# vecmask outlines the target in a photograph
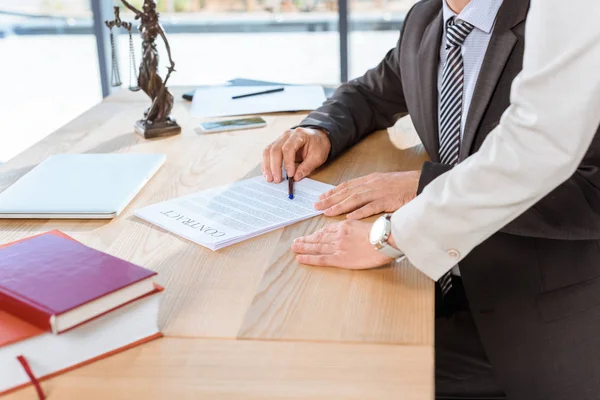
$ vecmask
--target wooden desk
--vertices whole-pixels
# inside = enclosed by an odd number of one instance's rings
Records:
[[[188,104],[179,99],[173,112],[184,129],[182,136],[148,141],[133,133],[132,124],[149,104],[143,94],[123,91],[104,101],[6,164],[0,166],[0,192],[52,153],[158,152],[167,154],[167,162],[119,218],[109,221],[59,220],[0,220],[0,244],[57,228],[90,246],[159,272],[158,282],[166,287],[158,321],[165,338],[95,363],[43,383],[49,399],[159,399],[174,398],[263,399],[305,398],[318,399],[433,399],[433,285],[425,276],[406,263],[368,271],[349,271],[298,265],[289,249],[293,239],[335,221],[321,216],[215,252],[167,233],[134,217],[133,209],[259,174],[262,149],[285,129],[301,121],[304,113],[267,115],[268,129],[204,135],[196,129],[197,123],[187,112]],[[377,171],[418,169],[426,156],[410,128],[410,121],[400,121],[390,138],[387,132],[376,132],[333,163],[317,171],[312,178],[332,184]],[[31,388],[12,394],[9,399],[35,398]],[[176,99],[188,88],[174,88]]]

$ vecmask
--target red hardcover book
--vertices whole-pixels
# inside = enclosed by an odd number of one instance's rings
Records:
[[[42,329],[56,333],[61,333],[115,309],[155,290],[152,279],[156,273],[88,247],[69,238],[49,232],[0,248],[0,308]]]
[[[0,309],[0,396],[33,383],[36,387],[40,399],[44,398],[39,382],[95,361],[126,350],[162,336],[157,326],[158,304],[159,295],[163,288],[154,284],[154,289],[149,293],[93,318],[84,325],[59,336],[53,335]],[[54,231],[2,245],[0,249],[17,244],[42,235],[53,235],[74,241],[74,239],[59,231]],[[23,360],[27,365],[20,365]]]
[[[57,336],[47,332],[12,315],[0,310],[0,396],[33,383],[40,392],[39,382],[126,350],[162,336],[157,326],[160,293],[164,288],[157,286],[153,292],[76,328]],[[23,358],[28,364],[26,368],[20,364],[19,358]],[[40,400],[45,397],[38,391]],[[28,377],[27,369],[33,374]]]

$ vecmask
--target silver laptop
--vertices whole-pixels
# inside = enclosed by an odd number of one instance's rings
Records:
[[[49,157],[0,194],[0,218],[22,218],[45,219],[59,218],[74,219],[108,219],[116,217],[133,199],[165,162],[166,156],[162,154],[63,154]]]

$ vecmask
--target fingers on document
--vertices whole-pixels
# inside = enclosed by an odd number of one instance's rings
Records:
[[[290,158],[283,153],[288,152],[291,147],[288,142],[292,136],[294,131],[289,130],[271,144],[264,149],[263,153],[262,168],[264,176],[267,182],[272,182],[279,183],[283,180],[282,171],[282,167],[285,157],[286,163],[286,168],[291,165],[295,166],[294,164],[295,154]],[[288,163],[288,157],[292,161]]]
[[[331,190],[319,196],[319,199],[322,200],[332,196],[337,193],[346,189],[352,188],[363,184],[370,180],[370,176],[368,174],[367,176],[361,177],[344,182],[337,186]]]
[[[264,177],[267,182],[273,182],[273,177],[271,173],[270,164],[270,154],[271,146],[267,146],[264,150],[262,156],[262,172]]]
[[[297,152],[306,144],[306,138],[304,134],[296,130],[288,138],[283,145],[282,148],[283,157],[285,169],[289,177],[295,177],[296,173],[296,166],[295,164]]]
[[[347,215],[347,218],[353,220],[358,220],[366,218],[370,216],[378,214],[386,211],[386,207],[385,203],[381,200],[376,200],[367,204],[353,212]]]
[[[324,214],[327,216],[337,216],[345,213],[354,211],[373,202],[377,202],[377,196],[376,192],[361,185],[348,187],[342,189],[328,197],[315,203],[315,208],[318,210],[324,210]]]
[[[271,173],[273,177],[273,181],[276,183],[280,183],[282,180],[282,167],[281,169],[283,157],[280,143],[279,145],[272,146],[270,150],[270,163]]]
[[[262,159],[262,171],[266,181],[269,182],[281,182],[281,162],[282,158],[281,149],[281,144],[283,137],[288,133],[286,132],[283,136],[277,139],[263,150]],[[276,163],[275,159],[279,159],[279,168],[274,167],[275,162]],[[279,176],[279,181],[276,180]]]
[[[297,168],[294,177],[295,181],[299,181],[310,174],[310,173],[323,164],[324,160],[320,159],[319,155],[314,154],[309,151],[306,157],[300,164]]]
[[[326,145],[324,145],[308,133],[306,129],[302,128],[286,131],[283,135],[270,145],[263,152],[263,159],[262,163],[263,175],[268,182],[280,183],[283,178],[281,171],[283,166],[289,177],[293,176],[295,181],[300,181],[325,162],[329,151]],[[296,167],[296,161],[302,162]]]
[[[284,165],[289,176],[293,176],[295,181],[300,181],[318,167],[323,164],[324,160],[315,145],[314,141],[311,142],[311,138],[304,128],[299,128],[294,130],[283,146]],[[296,168],[295,163],[299,158],[301,162]]]

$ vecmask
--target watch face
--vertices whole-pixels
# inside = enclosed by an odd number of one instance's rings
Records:
[[[380,242],[383,238],[385,236],[385,232],[386,222],[385,218],[378,218],[374,223],[371,229],[370,234],[370,240],[371,244],[376,244]]]

